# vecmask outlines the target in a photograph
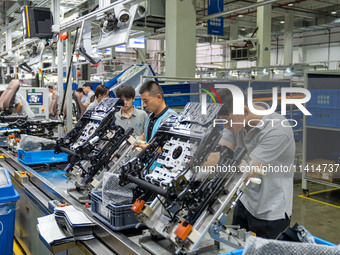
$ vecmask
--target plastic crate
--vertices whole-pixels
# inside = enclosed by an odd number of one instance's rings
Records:
[[[173,96],[171,97],[165,97],[165,101],[168,106],[179,106],[186,105],[189,101],[190,103],[190,96]]]
[[[323,126],[332,127],[340,127],[340,109],[328,108],[324,108],[310,107],[307,109],[311,112],[312,116],[306,116],[306,124],[309,125]]]
[[[329,90],[321,89],[312,89],[310,90],[311,94],[311,98],[309,102],[307,104],[307,109],[309,109],[309,107],[328,108],[340,108],[340,92],[339,90],[327,89]]]
[[[186,93],[190,93],[190,84],[178,84],[176,85],[161,85],[161,86],[163,90],[164,94],[173,94]]]
[[[68,160],[68,154],[64,153],[54,154],[54,150],[34,151],[29,151],[29,152],[22,150],[18,150],[18,159],[23,163],[27,165],[33,165],[50,163],[54,163],[67,162]]]
[[[134,228],[139,221],[136,218],[134,212],[130,209],[134,204],[123,205],[117,206],[111,203],[104,207],[102,203],[102,191],[96,191],[91,193],[91,210],[94,216],[100,220],[109,227],[113,230],[117,231],[127,229]],[[151,201],[146,203],[151,205]]]

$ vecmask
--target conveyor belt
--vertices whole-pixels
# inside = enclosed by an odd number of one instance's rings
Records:
[[[2,153],[6,156],[0,159],[0,166],[7,168],[11,175],[13,184],[15,188],[20,194],[20,199],[17,203],[15,236],[19,243],[23,248],[27,254],[52,254],[38,238],[37,227],[37,218],[52,213],[48,208],[48,201],[57,200],[71,204],[85,213],[96,225],[93,230],[95,239],[87,241],[77,242],[75,247],[70,250],[73,255],[94,254],[102,255],[119,254],[129,255],[132,254],[150,254],[147,250],[153,251],[152,254],[159,254],[160,251],[168,251],[168,254],[172,254],[166,240],[159,242],[151,239],[147,242],[143,241],[143,245],[139,244],[140,237],[146,240],[151,237],[148,235],[143,235],[141,230],[134,229],[117,232],[113,231],[93,216],[91,211],[73,198],[67,193],[67,189],[74,187],[73,183],[69,181],[64,175],[63,167],[53,165],[51,170],[51,165],[30,167],[21,163],[12,153],[0,148],[0,156]],[[202,252],[202,254],[218,254],[231,251],[230,247],[225,247],[222,243],[220,251],[213,248],[208,249]],[[17,176],[18,171],[26,171],[30,177],[23,179]]]
[[[92,221],[98,225],[94,228],[94,233],[95,239],[89,241],[77,242],[77,245],[82,252],[78,254],[101,254],[106,255],[118,253],[119,254],[148,254],[145,250],[122,233],[114,232],[108,228],[102,223],[92,216],[91,211],[68,195],[66,189],[72,186],[73,184],[67,181],[66,177],[63,176],[63,171],[59,169],[60,170],[49,171],[49,169],[41,169],[36,171],[29,167],[20,163],[15,157],[5,150],[0,149],[0,154],[3,153],[7,156],[0,159],[0,164],[8,169],[12,177],[16,189],[20,189],[19,193],[24,194],[37,205],[41,214],[47,214],[51,213],[48,208],[48,201],[53,200],[58,200],[67,202],[84,211]],[[29,180],[21,182],[15,178],[15,173],[19,170],[28,172]],[[129,235],[140,234],[140,232],[136,230],[129,232]],[[37,224],[36,218],[29,219]],[[36,238],[33,232],[31,234],[32,238]],[[26,209],[19,207],[19,211]],[[20,241],[20,236],[16,236],[16,238]],[[36,240],[31,240],[31,243],[38,241]]]

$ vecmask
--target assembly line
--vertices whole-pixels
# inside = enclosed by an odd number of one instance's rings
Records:
[[[0,253],[6,255],[41,255],[177,254],[272,255],[285,254],[340,254],[338,227],[340,167],[339,58],[339,31],[338,4],[334,1],[310,1],[269,0],[259,1],[195,0],[32,0],[32,1],[0,1]]]

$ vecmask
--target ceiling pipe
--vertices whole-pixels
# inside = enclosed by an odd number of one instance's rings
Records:
[[[336,17],[336,15],[332,15],[329,13],[324,12],[316,10],[310,10],[305,8],[294,6],[287,6],[290,4],[298,4],[302,2],[309,1],[307,0],[298,0],[296,1],[287,2],[282,4],[273,5],[272,9],[293,10],[291,11],[294,11],[304,13],[317,15],[321,15],[333,17]],[[250,3],[254,3],[248,0],[242,0],[242,2]],[[238,2],[239,1],[232,1],[227,4]],[[319,0],[317,0],[315,1],[327,3],[326,2]],[[242,15],[246,15],[248,14],[244,14]],[[336,5],[338,5],[337,3]]]
[[[340,4],[332,2],[325,1],[321,0],[314,0],[321,3],[326,3],[331,5],[332,6],[333,5],[340,6]]]
[[[233,10],[220,12],[220,13],[213,14],[198,18],[197,21],[204,21],[215,18],[219,17],[223,17],[233,13],[246,10],[251,8],[255,8],[269,4],[279,1],[280,0],[266,0],[268,1],[264,1],[256,3],[252,5],[247,6],[238,8]]]

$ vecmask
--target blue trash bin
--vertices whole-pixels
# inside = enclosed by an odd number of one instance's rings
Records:
[[[6,255],[13,255],[13,247],[14,231],[15,221],[16,201],[19,200],[20,195],[13,187],[10,176],[6,168],[0,167],[0,240],[1,254]]]

